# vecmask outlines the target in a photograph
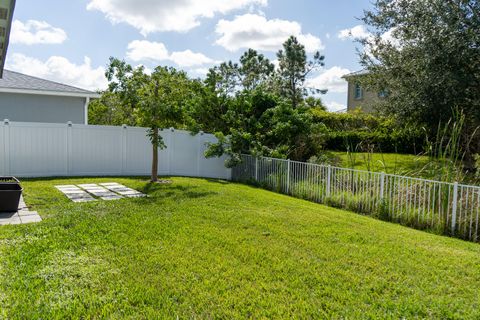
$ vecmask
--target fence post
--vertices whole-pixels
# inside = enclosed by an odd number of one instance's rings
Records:
[[[257,156],[255,159],[255,181],[259,182],[258,181],[258,161],[259,163]]]
[[[121,143],[122,149],[122,153],[121,174],[124,175],[126,174],[127,160],[127,136],[128,132],[126,123],[122,125],[122,130],[121,139],[122,139]]]
[[[73,123],[70,121],[68,121],[67,124],[67,157],[66,155],[67,165],[66,167],[67,171],[67,176],[70,176],[72,173],[72,164],[73,152],[72,139],[73,141],[72,134],[72,129]]]
[[[10,173],[10,121],[7,119],[5,119],[4,122],[4,172],[5,176],[9,175]]]
[[[385,176],[386,178],[385,172],[383,172],[381,173],[380,188],[380,199],[383,200],[384,200],[385,183]]]
[[[174,137],[175,133],[175,129],[172,127],[170,128],[169,129],[169,135],[168,144],[166,150],[167,150],[168,164],[168,175],[173,175],[175,174],[172,169],[172,158],[174,154],[175,147],[174,142],[175,138]],[[160,136],[164,130],[163,130],[159,132]],[[159,162],[160,160],[160,155],[159,157]],[[160,165],[159,168],[160,170]]]
[[[331,167],[329,164],[327,167],[327,179],[326,192],[326,196],[329,197],[331,192]]]
[[[291,161],[289,158],[287,161],[287,173],[286,190],[286,194],[289,194],[290,180]]]
[[[451,231],[452,235],[454,235],[456,226],[457,205],[458,197],[458,182],[455,182],[454,184],[452,206],[452,212]]]

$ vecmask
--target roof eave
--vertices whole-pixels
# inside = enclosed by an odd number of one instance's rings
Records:
[[[3,49],[1,53],[0,62],[0,80],[3,76],[3,72],[5,64],[7,53],[9,43],[11,28],[16,1],[17,0],[10,0],[10,5],[9,14],[6,31],[4,45]]]
[[[0,88],[0,93],[16,93],[21,94],[44,95],[52,96],[75,97],[97,99],[101,97],[101,95],[97,93],[93,92],[71,92],[53,91],[37,90],[27,89],[5,88]]]

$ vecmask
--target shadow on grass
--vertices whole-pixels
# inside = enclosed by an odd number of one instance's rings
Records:
[[[213,195],[217,195],[218,193],[210,191],[198,191],[199,187],[195,186],[186,186],[170,184],[147,183],[140,191],[150,196],[151,197],[146,198],[142,198],[145,200],[149,199],[154,200],[160,198],[162,199],[176,197],[181,198],[196,199]]]
[[[125,179],[142,180],[149,179],[149,176],[56,176],[52,177],[46,177],[24,178],[18,178],[22,181],[35,182],[49,181],[60,180],[77,180],[98,179]]]
[[[225,180],[221,180],[210,178],[205,178],[206,181],[211,183],[215,183],[219,184],[226,185],[230,184],[231,182]]]

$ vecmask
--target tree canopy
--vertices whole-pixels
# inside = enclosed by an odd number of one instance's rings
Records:
[[[309,60],[304,47],[295,37],[289,37],[277,55],[279,60],[278,67],[262,54],[252,49],[247,50],[240,58],[238,62],[227,61],[211,68],[204,80],[188,78],[186,73],[172,68],[159,66],[150,74],[146,73],[143,67],[134,68],[124,61],[112,57],[106,72],[110,87],[92,107],[91,117],[96,123],[110,122],[149,127],[153,150],[152,180],[156,179],[156,163],[157,149],[165,147],[162,137],[158,135],[158,130],[167,127],[177,127],[188,129],[193,132],[203,131],[216,134],[219,142],[210,146],[208,155],[213,156],[227,154],[231,157],[227,165],[234,165],[242,153],[247,153],[305,160],[315,153],[315,144],[310,141],[315,138],[316,126],[312,121],[311,110],[326,110],[318,94],[326,91],[309,89],[306,85],[308,76],[323,65],[324,57],[318,52]]]
[[[404,124],[409,123],[424,126],[430,136],[435,136],[439,128],[450,121],[459,121],[461,114],[465,116],[462,145],[468,155],[480,151],[480,140],[474,133],[480,122],[480,2],[475,0],[375,0],[373,9],[364,13],[363,21],[374,35],[362,41],[366,49],[360,56],[363,64],[370,72],[365,81],[366,85],[379,90],[388,89],[388,96],[379,107],[383,113],[392,114]]]
[[[111,58],[106,74],[109,84],[109,89],[101,98],[109,102],[112,98],[116,104],[123,115],[126,108],[131,111],[126,113],[126,118],[131,120],[130,123],[150,128],[148,134],[152,143],[152,170],[151,181],[158,181],[158,150],[167,147],[158,131],[164,128],[173,127],[185,122],[185,107],[192,94],[192,82],[188,78],[185,72],[169,67],[158,67],[150,74],[145,73],[144,67],[134,68],[125,62],[115,58]]]

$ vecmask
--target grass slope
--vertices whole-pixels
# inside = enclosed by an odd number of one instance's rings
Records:
[[[430,160],[427,156],[420,156],[404,154],[386,153],[357,153],[337,152],[332,152],[336,159],[337,164],[338,166],[363,170],[383,172],[392,174],[409,175],[415,174],[429,176],[429,172],[423,172],[425,167],[429,164]]]
[[[242,185],[198,179],[174,178],[173,185],[153,186],[140,179],[107,178],[32,181],[24,183],[27,202],[46,219],[38,225],[10,226],[0,228],[0,318],[58,318],[255,318],[443,318],[480,318],[480,245],[434,235]],[[71,203],[52,187],[58,184],[96,183],[115,181],[149,193],[150,198],[80,204]]]

